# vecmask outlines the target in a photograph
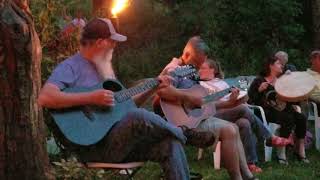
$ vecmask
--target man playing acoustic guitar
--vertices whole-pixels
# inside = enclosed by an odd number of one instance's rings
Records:
[[[222,160],[229,174],[231,179],[235,180],[248,179],[256,179],[252,174],[248,168],[242,143],[240,138],[239,131],[236,125],[230,122],[213,117],[214,113],[208,118],[200,121],[196,127],[196,128],[213,132],[221,143]],[[181,102],[181,104],[186,104],[190,103],[188,99],[192,99],[192,104],[195,106],[201,107],[204,102],[203,95],[200,95],[195,92],[190,92],[185,90],[191,89],[198,84],[197,81],[186,78],[176,78],[172,86],[165,87],[157,92],[162,101],[173,102]],[[199,68],[207,58],[207,54],[208,48],[205,42],[200,37],[196,36],[189,39],[183,51],[181,58],[174,58],[164,69],[161,74],[166,74],[169,72],[182,65],[191,64]],[[231,89],[230,100],[222,102],[220,101],[214,103],[217,109],[230,107],[241,102],[237,102],[237,98],[239,94],[239,89]],[[155,111],[161,113],[160,107],[158,105],[158,98],[154,102]],[[176,114],[173,107],[170,109]],[[181,116],[182,118],[183,114],[177,115],[175,117]],[[161,105],[163,111],[165,106]],[[166,119],[168,113],[164,112],[166,115]],[[189,95],[193,98],[188,98]]]
[[[76,144],[63,136],[59,139],[66,148],[79,156],[80,160],[86,162],[110,162],[151,161],[159,162],[163,169],[166,179],[173,180],[185,180],[189,179],[189,173],[188,166],[182,144],[186,143],[200,147],[205,147],[214,143],[214,133],[199,131],[183,127],[176,127],[166,122],[159,116],[146,110],[133,107],[128,113],[119,112],[122,117],[117,123],[111,119],[106,119],[109,130],[103,138],[98,142],[88,146]],[[111,63],[113,51],[117,43],[126,40],[126,36],[121,35],[117,33],[109,19],[96,18],[92,20],[84,27],[80,41],[80,52],[74,55],[58,65],[51,75],[41,91],[38,100],[39,104],[44,107],[57,110],[73,107],[93,105],[92,106],[101,106],[112,109],[117,107],[118,101],[115,92],[103,88],[84,92],[64,92],[64,89],[80,87],[90,87],[100,83],[109,78],[115,79],[115,75]],[[133,97],[134,102],[138,105],[142,104],[152,93],[169,85],[169,78],[166,76],[159,76],[158,79],[160,83],[158,87],[144,93],[141,93]],[[89,110],[86,115],[90,121],[94,121]],[[79,129],[79,133],[73,137],[83,138]],[[61,133],[63,126],[59,126],[60,130],[55,132]],[[93,135],[98,130],[97,126],[97,130],[89,133]],[[64,132],[70,131],[75,129],[68,129]],[[64,121],[73,120],[71,118]]]

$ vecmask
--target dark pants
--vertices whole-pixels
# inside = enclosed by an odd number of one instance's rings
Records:
[[[174,126],[166,122],[159,116],[143,109],[135,109],[124,116],[123,119],[116,124],[105,138],[94,147],[89,148],[86,152],[81,152],[81,156],[85,161],[108,162],[112,162],[116,163],[121,162],[144,161],[149,161],[159,162],[165,174],[165,179],[172,180],[185,180],[189,179],[189,171],[187,162],[182,143],[185,143],[186,139],[181,129]]]
[[[280,124],[280,136],[283,137],[288,137],[292,131],[294,129],[296,137],[299,139],[303,139],[305,137],[307,125],[307,118],[302,114],[298,112],[297,112],[290,107],[282,111],[278,111],[272,108],[264,108],[266,116],[266,119],[270,122]]]

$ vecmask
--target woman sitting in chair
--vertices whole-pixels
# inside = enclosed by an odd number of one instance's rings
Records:
[[[275,56],[271,56],[265,62],[262,70],[259,75],[252,83],[249,89],[249,102],[255,105],[262,106],[265,112],[267,121],[273,123],[280,124],[280,137],[289,137],[293,129],[294,129],[296,139],[295,146],[295,153],[298,159],[299,160],[305,163],[309,163],[309,161],[306,157],[304,145],[304,140],[306,132],[306,123],[307,119],[304,115],[296,111],[293,105],[289,103],[285,103],[278,100],[274,87],[277,78],[281,75],[283,70],[283,66],[279,60]],[[277,156],[279,163],[288,164],[287,162],[285,153],[284,153]]]
[[[291,143],[290,139],[283,138],[276,136],[272,135],[268,130],[263,124],[261,120],[251,111],[245,103],[247,99],[245,97],[236,104],[232,107],[220,109],[217,112],[215,116],[216,117],[235,123],[239,128],[240,135],[244,146],[247,161],[249,169],[253,172],[259,173],[263,171],[258,167],[255,164],[258,160],[256,148],[256,140],[252,131],[251,127],[255,127],[258,131],[257,135],[263,139],[267,139],[267,145],[271,146],[280,147],[285,146]],[[217,92],[229,88],[229,86],[223,79],[223,74],[221,68],[217,62],[208,58],[202,65],[199,70],[200,78],[203,80],[199,83],[211,92]],[[219,100],[224,101],[229,99],[226,97]]]

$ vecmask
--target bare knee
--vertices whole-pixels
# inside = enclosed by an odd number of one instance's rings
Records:
[[[235,122],[237,126],[238,126],[240,130],[250,130],[251,129],[251,125],[248,119],[242,118],[240,119]]]
[[[229,124],[226,126],[222,128],[221,129],[221,137],[224,138],[237,138],[235,137],[239,134],[238,131],[239,131],[238,127],[234,124],[230,124],[232,123]]]

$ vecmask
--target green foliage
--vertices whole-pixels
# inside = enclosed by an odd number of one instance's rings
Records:
[[[131,82],[142,78],[155,76],[160,72],[164,65],[168,63],[172,57],[179,57],[188,38],[195,35],[201,35],[211,48],[210,57],[219,59],[227,76],[255,74],[261,65],[261,61],[272,52],[282,50],[289,52],[289,62],[296,64],[300,70],[305,69],[307,65],[306,61],[309,51],[311,42],[306,38],[306,32],[303,24],[304,20],[302,14],[302,2],[297,0],[241,0],[237,1],[229,0],[178,0],[174,1],[156,0],[136,0],[131,2],[131,6],[119,15],[120,23],[120,31],[128,36],[128,41],[120,44],[115,52],[114,63],[118,76],[122,81]],[[49,44],[57,37],[60,30],[62,14],[63,9],[67,8],[67,13],[75,13],[76,9],[84,9],[86,17],[90,19],[91,4],[89,0],[82,1],[78,0],[37,0],[32,2],[32,9],[39,34],[46,54],[54,61],[59,61],[69,56],[77,50],[77,41],[76,37],[59,44]]]
[[[52,71],[56,65],[56,62],[53,60],[48,56],[43,56],[42,62],[41,65],[42,81],[43,82],[45,82],[48,78],[52,72]]]
[[[36,0],[31,2],[31,9],[33,14],[36,27],[38,33],[41,41],[42,46],[49,56],[56,61],[59,61],[72,54],[78,50],[78,42],[80,31],[74,33],[69,37],[65,39],[61,40],[61,31],[65,26],[71,22],[72,18],[76,16],[77,12],[82,12],[84,18],[88,17],[90,13],[91,9],[91,0]]]
[[[138,0],[131,4],[135,7],[130,7],[135,14],[124,14],[122,18],[121,31],[128,36],[129,42],[120,45],[115,58],[116,65],[120,79],[126,81],[130,81],[145,77],[151,77],[160,72],[164,65],[168,63],[173,56],[180,56],[185,43],[189,37],[196,35],[201,35],[211,48],[210,57],[218,59],[221,63],[227,77],[241,75],[256,74],[261,65],[263,60],[272,53],[279,50],[283,50],[289,52],[289,62],[295,64],[301,70],[305,69],[308,65],[306,62],[311,44],[305,37],[305,28],[301,22],[302,14],[302,8],[301,1],[295,0],[286,0],[282,1],[274,0],[241,0],[237,1],[227,0],[201,0],[203,1],[193,0],[175,1],[174,6],[169,8],[156,2],[169,2],[167,1],[156,1]]]
[[[290,61],[295,57],[300,59],[307,54],[299,52],[305,49],[302,37],[305,28],[297,22],[297,18],[301,16],[302,12],[301,2],[297,0],[285,0],[281,1],[273,0],[241,0],[237,1],[229,0],[218,0],[212,1],[208,0],[204,1],[189,0],[178,4],[173,12],[177,14],[177,20],[181,30],[182,28],[187,36],[191,36],[195,34],[201,35],[208,43],[212,50],[211,57],[216,57],[221,61],[223,66],[227,71],[227,75],[244,74],[250,74],[255,73],[257,67],[261,66],[261,61],[271,53],[280,49],[285,51],[294,52],[294,56],[290,56]]]

